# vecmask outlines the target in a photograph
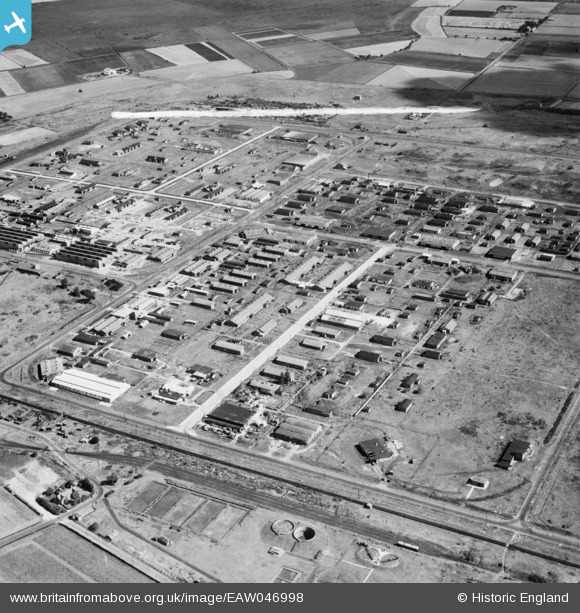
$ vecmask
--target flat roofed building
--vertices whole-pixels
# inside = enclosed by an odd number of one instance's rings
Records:
[[[341,329],[334,328],[327,326],[317,326],[312,330],[313,334],[326,338],[333,339],[337,339],[341,334]]]
[[[504,282],[514,282],[517,276],[517,271],[506,270],[504,269],[495,268],[489,270],[487,274],[488,278]]]
[[[281,164],[284,166],[288,166],[292,168],[297,168],[301,170],[308,168],[320,160],[321,156],[317,154],[297,154],[286,160]]]
[[[223,403],[213,410],[209,415],[205,417],[205,422],[211,424],[237,431],[241,431],[248,423],[254,415],[254,411],[239,404],[227,401]]]
[[[69,369],[58,375],[52,381],[52,385],[58,388],[99,400],[105,402],[111,403],[131,388],[130,384],[103,378],[86,372],[75,369]]]
[[[58,374],[64,370],[63,363],[61,358],[54,358],[50,359],[44,360],[38,363],[38,375],[41,380],[46,380],[50,377],[54,375]]]
[[[212,349],[217,350],[235,355],[244,355],[245,350],[244,346],[240,343],[229,342],[224,340],[218,340],[212,345]]]
[[[275,383],[263,381],[258,379],[253,379],[248,383],[249,387],[263,394],[268,395],[274,395],[278,393],[280,389],[280,385]]]
[[[517,250],[501,246],[494,246],[486,252],[485,256],[489,258],[501,260],[506,261],[511,261],[517,253]]]

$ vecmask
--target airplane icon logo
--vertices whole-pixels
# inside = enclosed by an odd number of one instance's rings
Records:
[[[0,53],[7,47],[13,47],[29,43],[31,39],[32,29],[32,0],[0,0]]]
[[[10,33],[11,29],[15,27],[19,27],[24,34],[26,34],[26,31],[24,25],[25,19],[21,18],[19,18],[17,14],[14,12],[12,12],[12,16],[15,22],[10,25],[5,25],[4,27],[7,33]]]

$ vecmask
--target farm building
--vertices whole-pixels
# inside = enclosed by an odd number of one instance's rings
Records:
[[[376,438],[377,439],[371,439],[360,442],[357,446],[358,450],[369,463],[375,463],[385,461],[393,456],[393,452],[389,449],[384,440]]]
[[[253,410],[232,402],[226,401],[213,410],[209,415],[205,417],[205,422],[211,424],[237,431],[241,431],[248,423],[254,414]]]
[[[245,349],[243,345],[239,343],[235,343],[222,340],[218,340],[212,345],[212,349],[217,350],[235,355],[244,355]]]
[[[274,437],[297,444],[304,445],[308,445],[313,439],[322,429],[322,425],[293,417],[288,417],[285,421],[276,428],[273,434]]]
[[[99,377],[95,375],[74,369],[68,369],[54,378],[51,384],[57,388],[69,391],[105,402],[111,403],[124,393],[129,390],[131,386],[129,384]]]
[[[306,370],[308,366],[308,362],[309,361],[285,355],[278,355],[274,360],[275,363],[280,365],[299,370]]]
[[[519,439],[515,439],[508,444],[496,466],[505,470],[508,470],[512,468],[515,461],[522,461],[530,455],[531,451],[531,445],[529,442]]]

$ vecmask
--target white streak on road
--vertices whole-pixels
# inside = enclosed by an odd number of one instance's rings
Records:
[[[115,119],[162,118],[177,118],[181,117],[196,118],[234,118],[247,117],[251,118],[272,117],[319,116],[352,116],[375,115],[391,115],[415,113],[426,114],[459,114],[475,112],[481,109],[477,107],[417,107],[406,106],[402,107],[374,107],[336,108],[332,107],[299,109],[300,108],[248,109],[235,109],[224,111],[212,109],[180,110],[150,111],[131,112],[127,111],[113,111],[111,117]]]

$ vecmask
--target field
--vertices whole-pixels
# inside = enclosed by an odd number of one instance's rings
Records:
[[[533,34],[525,39],[517,48],[517,54],[536,55],[544,55],[565,58],[576,57],[579,41],[579,37],[560,36],[555,38]]]
[[[525,69],[551,71],[558,72],[571,72],[577,74],[580,69],[580,59],[565,58],[543,55],[520,55],[517,57],[507,57],[505,61],[498,62],[497,66],[508,69],[512,68],[519,69]]]
[[[34,543],[38,545],[58,559],[71,566],[81,574],[98,583],[153,583],[151,579],[111,554],[111,553],[96,546],[75,533],[57,524],[44,530],[34,538]]]
[[[506,95],[529,95],[550,97],[557,96],[565,96],[580,80],[580,75],[568,72],[538,71],[497,68],[493,67],[467,87],[467,91],[480,93]]]
[[[28,51],[23,49],[16,48],[2,51],[2,57],[13,62],[19,66],[24,67],[46,64],[46,61]]]
[[[119,54],[125,62],[136,72],[140,72],[164,68],[171,66],[171,64],[160,57],[146,50],[135,50],[122,52]]]
[[[174,46],[152,48],[146,50],[151,53],[172,64],[178,66],[194,64],[202,64],[207,63],[208,60],[184,45],[172,45]]]
[[[444,7],[435,7],[431,8],[426,8],[414,21],[412,25],[413,30],[418,33],[421,37],[430,37],[445,38],[446,36],[442,28],[442,15],[448,10]]]
[[[442,53],[433,53],[420,51],[416,51],[413,46],[412,50],[402,51],[381,60],[400,65],[406,65],[429,69],[436,69],[477,73],[485,68],[488,64],[487,60],[475,57],[470,57],[454,55],[446,55]]]
[[[408,33],[390,32],[382,32],[377,34],[365,35],[357,35],[341,36],[337,38],[328,39],[327,42],[341,49],[350,50],[354,48],[364,47],[368,47],[390,43],[396,43],[402,40],[408,40],[415,36],[410,37]]]
[[[76,572],[56,556],[33,543],[28,543],[0,551],[0,582],[5,583],[85,583],[92,581]]]
[[[493,54],[500,53],[507,49],[511,43],[503,41],[494,41],[486,39],[475,39],[471,38],[467,39],[444,38],[422,38],[412,45],[411,50],[415,52],[423,52],[431,54],[443,54],[458,55],[470,57],[487,58]]]
[[[388,55],[401,50],[407,47],[412,43],[414,39],[400,40],[402,41],[384,43],[348,49],[348,52],[355,55]]]
[[[413,66],[396,66],[369,82],[370,85],[381,85],[392,88],[405,89],[403,88],[415,89],[420,89],[453,90],[458,88],[471,78],[474,74],[468,73],[415,67]]]
[[[314,65],[353,61],[351,56],[343,51],[325,43],[317,41],[311,41],[284,46],[276,47],[269,50],[270,53],[281,62],[290,67]]]
[[[2,487],[0,490],[0,538],[16,532],[37,518],[37,515],[28,507],[7,491]],[[3,462],[9,458],[2,457]]]
[[[1,287],[0,304],[0,365],[15,361],[18,355],[31,349],[32,344],[47,340],[52,329],[56,326],[60,326],[73,317],[89,310],[90,306],[78,303],[68,295],[68,291],[57,288],[57,281],[48,281],[39,277],[11,271]],[[43,318],[37,317],[42,312]]]
[[[55,133],[53,131],[38,127],[33,128],[29,128],[6,134],[0,135],[0,146],[6,146],[14,144],[19,144],[30,140],[41,139],[47,139],[54,136]]]
[[[21,94],[25,91],[20,85],[14,78],[11,73],[7,72],[0,72],[0,90],[5,94],[3,95],[9,96]]]

